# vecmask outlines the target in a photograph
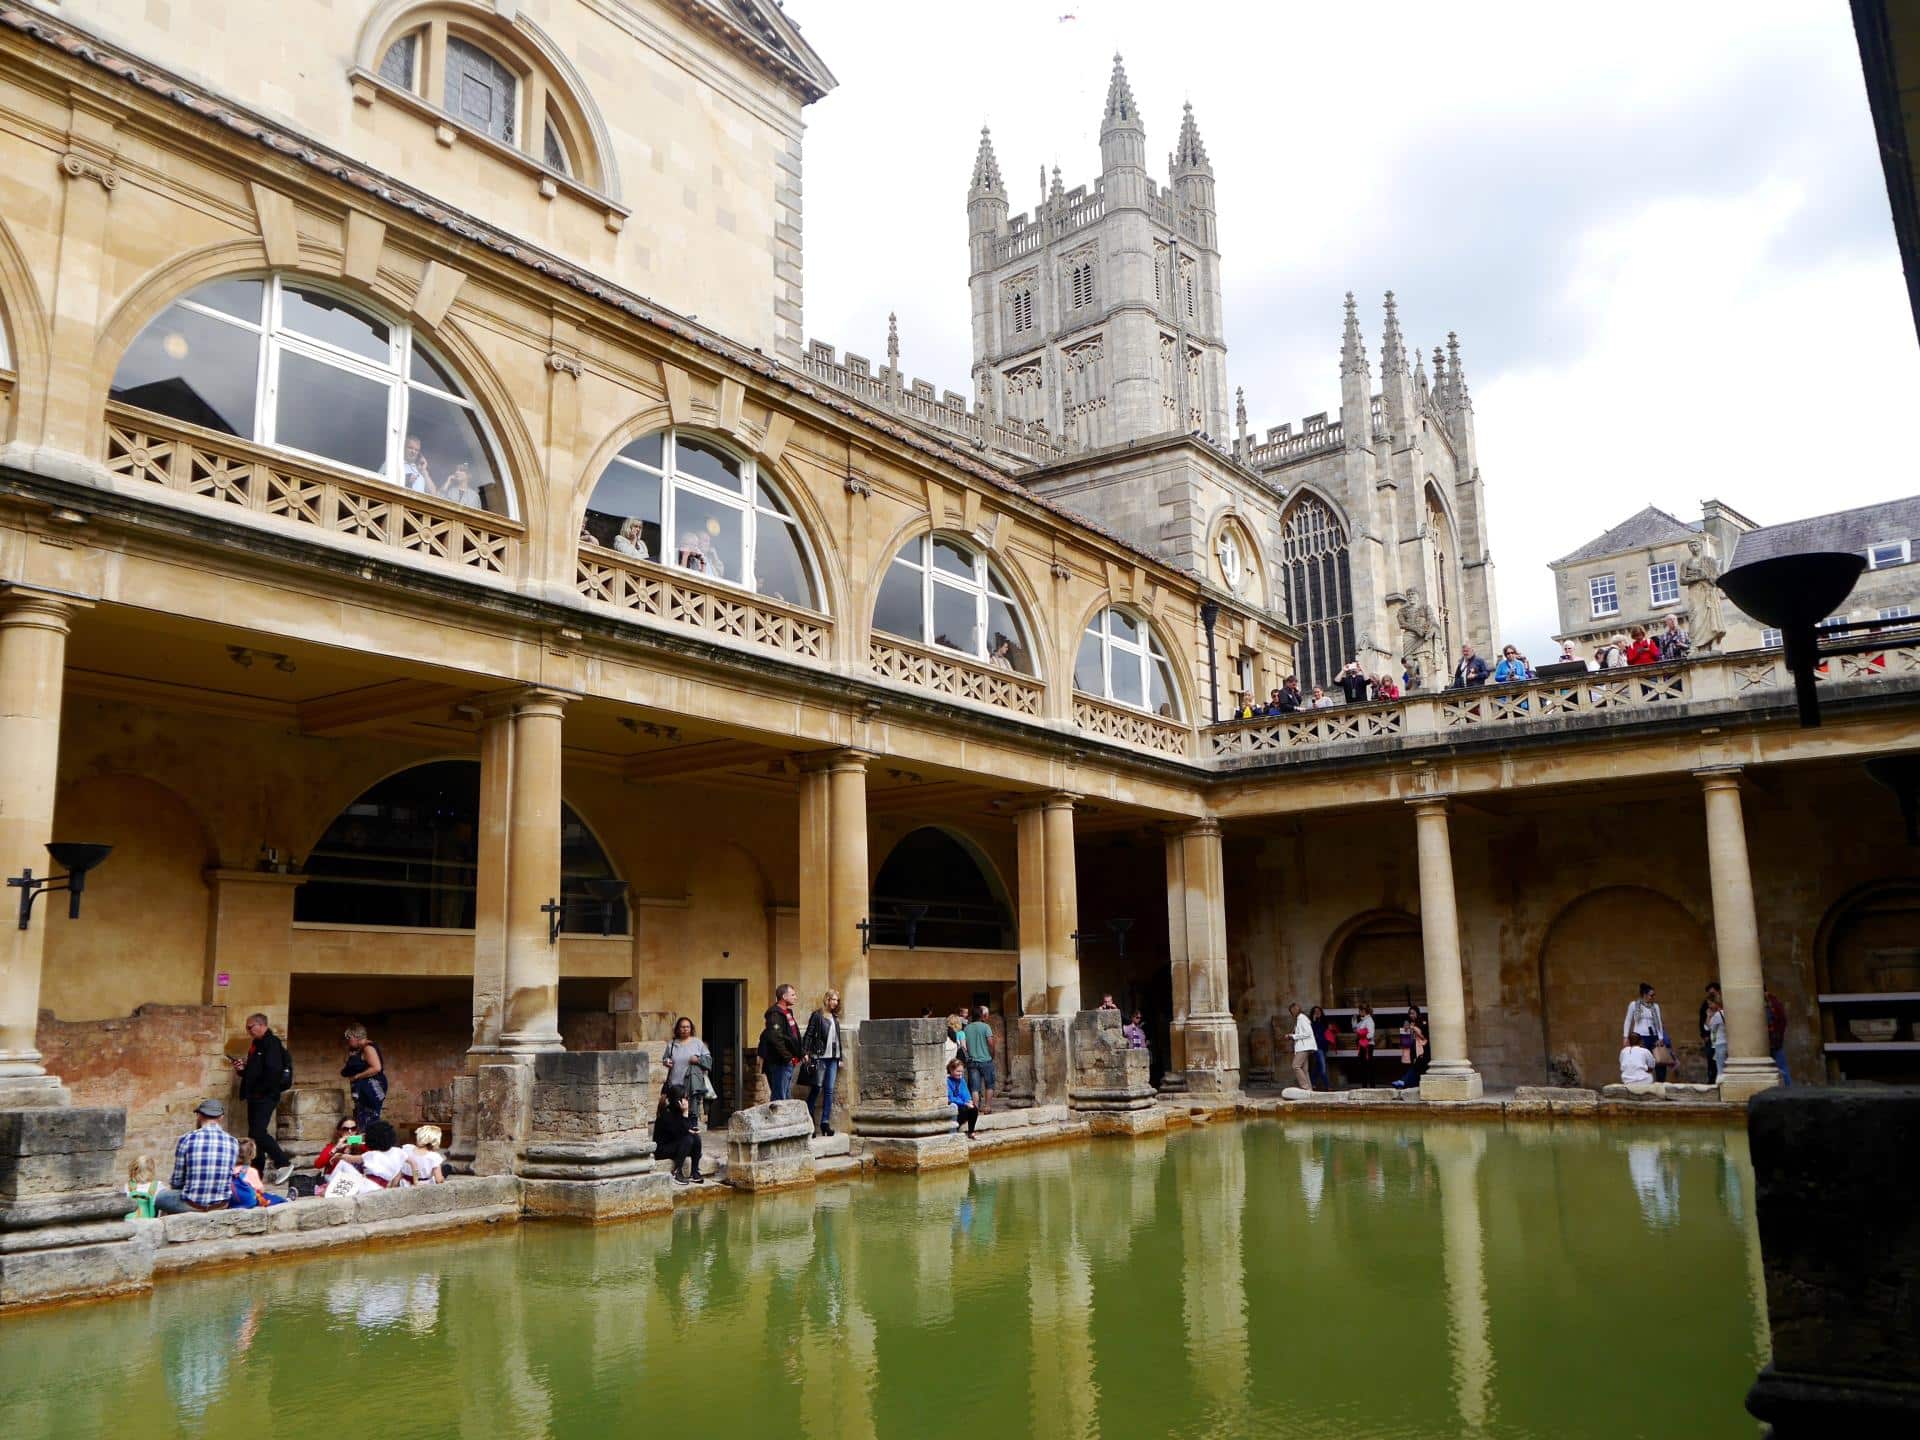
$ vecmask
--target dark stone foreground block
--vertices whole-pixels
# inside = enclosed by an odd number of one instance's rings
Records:
[[[1747,1397],[1748,1410],[1773,1425],[1777,1440],[1848,1434],[1920,1434],[1920,1210],[1913,1198],[1920,1187],[1920,1088],[1768,1089],[1750,1101],[1748,1120],[1774,1357]]]

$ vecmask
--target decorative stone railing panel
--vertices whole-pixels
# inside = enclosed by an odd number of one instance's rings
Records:
[[[1340,707],[1297,712],[1268,721],[1250,721],[1231,729],[1211,731],[1211,753],[1216,756],[1273,754],[1344,741],[1360,741],[1401,736],[1405,731],[1406,709],[1398,705]],[[1232,742],[1223,749],[1222,740]]]
[[[869,661],[874,672],[882,678],[1025,716],[1040,715],[1045,688],[1038,680],[1010,671],[1002,670],[898,640],[873,636],[869,643]]]
[[[178,425],[116,405],[107,411],[106,466],[114,474],[157,484],[174,493],[360,541],[408,556],[430,559],[486,574],[506,576],[514,572],[523,529],[513,520],[406,491],[373,479],[353,478],[237,439]]]
[[[1083,694],[1074,697],[1074,717],[1076,725],[1087,733],[1185,760],[1192,753],[1192,730],[1176,721],[1102,701]]]
[[[680,572],[604,553],[582,550],[577,557],[576,586],[585,599],[633,614],[717,636],[763,646],[803,659],[825,659],[830,622],[826,617],[753,594],[707,583]]]

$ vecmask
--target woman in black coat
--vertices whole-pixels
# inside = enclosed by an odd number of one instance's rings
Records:
[[[700,1134],[692,1126],[686,1088],[679,1085],[668,1085],[663,1091],[653,1128],[656,1154],[671,1161],[673,1182],[682,1184],[705,1183],[700,1171],[702,1147]],[[683,1163],[690,1173],[682,1174]]]

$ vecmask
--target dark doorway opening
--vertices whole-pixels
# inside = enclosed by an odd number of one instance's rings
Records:
[[[713,1076],[716,1096],[709,1122],[714,1126],[724,1125],[733,1111],[744,1107],[746,1100],[743,1084],[747,1069],[743,1030],[744,980],[707,980],[702,982],[700,1032],[714,1058],[717,1073]]]

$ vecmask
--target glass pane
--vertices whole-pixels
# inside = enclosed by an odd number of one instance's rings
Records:
[[[284,329],[316,339],[383,364],[391,362],[390,331],[386,325],[364,315],[344,301],[318,291],[305,291],[284,284],[281,308],[281,323]]]
[[[990,593],[1005,597],[1010,596],[1010,592],[999,575],[989,566],[987,570],[987,587]]]
[[[691,476],[720,488],[735,491],[743,490],[741,467],[738,461],[716,447],[696,439],[682,435],[676,437],[675,467],[679,473]]]
[[[975,656],[981,655],[981,648],[976,595],[937,582],[933,587],[932,615],[934,634],[934,643]]]
[[[1090,694],[1104,696],[1106,692],[1102,664],[1103,643],[1101,637],[1095,632],[1090,630],[1084,635],[1076,657],[1074,675],[1075,688]]]
[[[902,562],[917,565],[925,565],[925,537],[916,537],[903,545],[896,556],[896,563]]]
[[[1113,654],[1111,669],[1113,688],[1113,699],[1129,705],[1140,706],[1145,702],[1142,684],[1142,660],[1139,655],[1116,650]]]
[[[615,461],[606,468],[592,493],[584,519],[581,543],[597,543],[634,559],[660,559],[661,478],[632,466]]]
[[[517,83],[511,71],[482,49],[456,37],[448,40],[447,49],[444,106],[453,116],[500,141],[512,144],[515,138],[513,115]]]
[[[187,298],[196,303],[257,325],[262,324],[265,282],[257,279],[217,280],[193,290]]]
[[[425,352],[416,342],[411,347],[410,375],[415,382],[433,387],[453,395],[464,397],[465,391],[447,370]]]
[[[1032,656],[1016,613],[1007,601],[991,596],[988,601],[988,658],[990,663],[1025,674],[1034,674]]]
[[[756,517],[755,550],[755,588],[760,593],[782,601],[817,609],[817,601],[796,530],[792,525],[761,514]]]
[[[633,441],[619,452],[621,458],[657,469],[663,468],[665,432],[661,431],[641,437]]]
[[[278,393],[274,435],[276,443],[366,470],[385,474],[387,466],[390,386],[297,353],[282,351],[279,363]],[[439,475],[421,476],[416,464],[414,489],[437,494],[428,480],[437,482]]]
[[[493,468],[489,452],[473,410],[428,391],[410,387],[403,453],[403,479],[407,476],[409,452],[416,455],[416,469],[423,467],[434,488],[430,492],[455,503],[482,508],[501,514],[508,513],[507,496]],[[422,488],[409,482],[409,488]]]
[[[677,485],[675,492],[675,521],[674,564],[714,578],[738,581],[743,577],[742,550],[742,511]]]
[[[1176,717],[1177,713],[1173,698],[1175,694],[1170,667],[1166,660],[1156,655],[1149,661],[1149,703],[1155,714],[1172,718]],[[1250,678],[1243,683],[1250,689],[1252,682]]]
[[[570,173],[565,147],[560,139],[557,128],[549,119],[545,125],[543,140],[543,159],[548,166],[563,173]]]
[[[1113,610],[1108,612],[1110,619],[1110,633],[1116,638],[1135,644],[1140,643],[1140,628],[1137,621],[1120,611]]]
[[[938,570],[969,580],[974,578],[974,561],[972,553],[962,546],[948,539],[936,537],[932,543],[934,563]]]
[[[380,62],[379,73],[382,78],[402,88],[412,90],[414,85],[415,55],[418,43],[418,35],[407,35],[392,44]]]
[[[919,570],[897,562],[889,566],[880,586],[872,625],[875,630],[919,642],[924,642],[922,574]]]
[[[174,306],[162,313],[138,336],[121,360],[110,393],[118,401],[205,428],[247,439],[254,439],[260,339],[258,333]]]
[[[790,516],[791,512],[784,500],[762,480],[757,482],[756,490],[758,506],[781,516]]]

